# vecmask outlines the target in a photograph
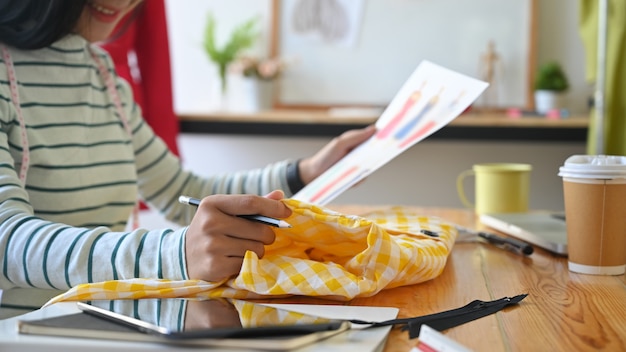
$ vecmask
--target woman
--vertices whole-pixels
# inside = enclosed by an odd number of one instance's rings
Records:
[[[202,178],[183,170],[178,160],[143,120],[126,82],[116,77],[111,60],[105,52],[89,44],[107,39],[121,19],[140,2],[132,0],[0,0],[0,37],[2,60],[0,64],[0,252],[1,258],[0,289],[4,290],[2,301],[5,307],[36,307],[60,291],[81,283],[138,277],[219,281],[239,273],[244,252],[250,250],[262,257],[265,245],[273,242],[275,236],[269,227],[234,216],[240,214],[259,214],[280,218],[288,217],[291,211],[279,201],[285,194],[290,195],[312,180],[375,132],[373,127],[347,132],[335,139],[313,156],[297,162],[282,161],[258,170]],[[169,219],[190,226],[174,231],[169,229],[124,231],[129,216],[136,207],[138,197],[158,209]],[[198,209],[178,204],[177,199],[180,194],[204,197]]]

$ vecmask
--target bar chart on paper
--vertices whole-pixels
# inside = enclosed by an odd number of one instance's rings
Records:
[[[324,205],[330,202],[352,186],[378,169],[404,151],[443,127],[460,115],[488,87],[487,83],[453,71],[424,60],[411,75],[376,122],[377,131],[375,135],[356,148],[296,194],[293,198],[318,205]]]

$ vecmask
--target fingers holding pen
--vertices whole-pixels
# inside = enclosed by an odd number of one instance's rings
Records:
[[[287,218],[292,211],[279,201],[282,197],[282,193],[274,192],[266,197],[250,195],[214,195],[202,199],[187,231],[186,242],[187,270],[190,278],[211,281],[219,281],[239,273],[246,251],[253,251],[259,257],[263,257],[266,245],[273,243],[275,239],[275,234],[269,226],[242,218],[236,215],[261,214],[268,217],[281,218]]]

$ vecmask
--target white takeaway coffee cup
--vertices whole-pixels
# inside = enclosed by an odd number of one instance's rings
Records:
[[[563,181],[564,199],[568,244],[568,267],[570,271],[584,274],[607,275],[623,275],[626,270],[626,156],[600,155],[573,155],[566,160],[559,170],[559,174]]]

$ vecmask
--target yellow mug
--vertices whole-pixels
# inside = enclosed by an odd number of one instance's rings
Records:
[[[466,170],[460,173],[457,178],[457,191],[460,199],[465,206],[469,208],[474,208],[477,214],[524,212],[528,211],[529,191],[529,178],[532,168],[530,164],[508,163],[485,163],[473,165],[472,169]],[[475,205],[468,201],[464,187],[464,180],[473,175],[475,179]]]

